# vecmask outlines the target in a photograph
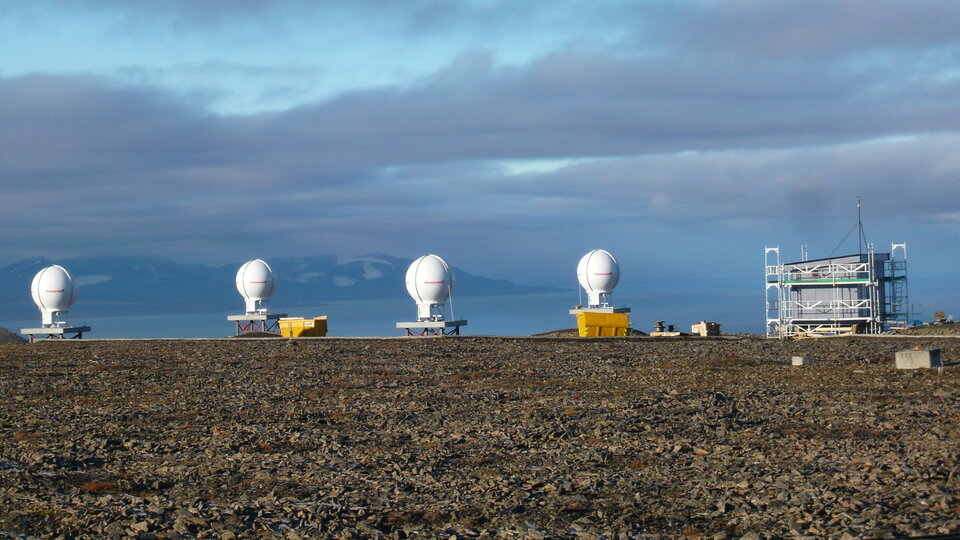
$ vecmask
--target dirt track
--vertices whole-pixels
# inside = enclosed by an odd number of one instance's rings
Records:
[[[653,537],[830,536],[894,536],[960,532],[960,365],[908,375],[891,367],[896,349],[939,346],[948,364],[960,360],[960,339],[854,338],[783,342],[762,340],[510,339],[465,337],[412,340],[93,341],[0,346],[0,533],[116,537],[408,537]],[[821,363],[799,369],[785,364],[792,354],[809,354]]]

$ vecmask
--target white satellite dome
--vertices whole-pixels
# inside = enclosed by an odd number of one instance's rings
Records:
[[[588,307],[610,307],[611,301],[610,294],[619,282],[620,275],[619,264],[612,254],[602,249],[598,249],[589,252],[580,259],[577,268],[577,277],[580,284],[588,294]]]
[[[42,325],[45,327],[66,325],[66,321],[63,317],[74,303],[77,297],[78,291],[69,272],[59,265],[53,265],[40,270],[33,279],[31,286],[31,295],[42,315]]]
[[[406,273],[406,288],[411,297],[417,302],[418,310],[418,320],[443,320],[443,316],[439,309],[450,296],[455,285],[455,277],[451,269],[443,259],[436,255],[428,254],[417,259],[411,264]]]
[[[236,287],[245,300],[247,314],[262,313],[268,313],[267,305],[269,298],[274,293],[276,282],[272,270],[266,262],[260,259],[254,259],[243,264],[238,271],[236,277]]]

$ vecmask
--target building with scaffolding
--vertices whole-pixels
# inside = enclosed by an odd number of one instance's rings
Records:
[[[889,253],[876,253],[872,244],[866,244],[866,252],[821,259],[807,260],[806,249],[802,250],[802,260],[797,262],[781,262],[779,247],[765,247],[766,336],[770,337],[811,336],[835,335],[851,333],[882,333],[892,328],[909,325],[909,308],[907,290],[906,244],[892,244]]]

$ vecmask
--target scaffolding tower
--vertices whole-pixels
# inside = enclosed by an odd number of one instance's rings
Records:
[[[765,264],[766,336],[772,338],[784,338],[794,336],[818,336],[857,333],[879,334],[896,327],[909,325],[909,310],[907,282],[906,243],[892,244],[890,253],[876,253],[872,244],[867,243],[865,253],[811,260],[806,260],[806,245],[802,250],[802,262],[781,263],[780,247],[764,247]]]

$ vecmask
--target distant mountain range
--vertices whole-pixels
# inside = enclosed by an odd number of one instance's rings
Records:
[[[235,276],[242,262],[216,267],[193,264],[182,264],[160,257],[116,256],[70,258],[54,261],[43,258],[28,259],[0,268],[0,318],[26,318],[37,312],[29,293],[32,278],[41,268],[59,263],[72,274],[80,289],[78,303],[89,316],[243,310],[243,301],[235,287]],[[271,305],[283,309],[347,299],[398,298],[407,296],[404,282],[406,269],[413,260],[380,254],[357,257],[341,257],[333,255],[268,259],[278,281]],[[454,267],[457,281],[455,295],[460,296],[504,295],[555,292],[562,289],[520,285],[507,281],[476,276]]]

